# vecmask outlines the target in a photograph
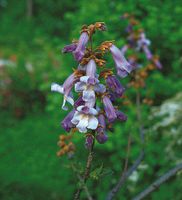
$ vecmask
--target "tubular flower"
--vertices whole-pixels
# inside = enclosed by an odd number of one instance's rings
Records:
[[[103,98],[104,109],[108,120],[109,122],[113,122],[117,117],[115,110],[111,101],[107,95],[106,94]]]
[[[72,110],[64,119],[61,123],[61,125],[67,132],[71,132],[70,131],[74,126],[71,121],[74,115],[75,111],[76,110]]]
[[[151,43],[150,40],[147,39],[145,35],[146,34],[142,32],[140,35],[140,38],[137,42],[137,49],[138,51],[142,49],[144,52],[148,60],[151,60],[153,56],[151,52],[148,47]]]
[[[66,110],[69,109],[65,106],[66,102],[68,102],[72,105],[74,105],[74,101],[71,94],[71,90],[75,82],[78,81],[77,76],[76,78],[75,73],[72,73],[65,81],[63,85],[60,85],[56,83],[52,83],[51,87],[51,91],[59,92],[60,93],[64,95],[64,101],[63,99],[62,109]]]
[[[62,53],[67,53],[75,51],[77,47],[77,44],[75,43],[71,43],[73,44],[67,45],[62,49]]]
[[[76,48],[74,52],[73,51],[74,56],[77,61],[81,61],[84,56],[87,43],[88,43],[89,37],[88,33],[86,32],[82,32],[80,37]]]
[[[108,137],[105,132],[106,130],[106,123],[105,118],[103,114],[99,114],[98,119],[99,123],[98,127],[96,131],[97,131],[96,140],[101,144],[105,143],[108,139]]]
[[[86,133],[87,131],[87,129],[95,130],[97,128],[98,124],[98,119],[95,117],[98,113],[96,109],[85,106],[79,106],[76,111],[71,121],[74,125],[75,124],[78,129],[81,133]]]
[[[87,136],[86,134],[85,146],[87,149],[91,149],[93,145],[94,141],[94,139],[93,135],[89,134]]]
[[[121,51],[114,45],[113,44],[110,48],[111,53],[115,62],[117,72],[118,76],[122,77],[123,78],[127,76],[129,72],[130,73],[132,71],[132,67],[129,63],[125,58]]]
[[[119,96],[122,96],[125,90],[124,88],[116,77],[117,76],[111,75],[109,75],[108,77],[107,75],[106,82],[108,86],[113,92]]]
[[[118,110],[116,110],[117,119],[121,121],[126,121],[127,120],[127,116],[122,112]]]
[[[95,101],[95,92],[100,93],[104,93],[106,90],[105,86],[103,84],[99,84],[99,80],[95,78],[92,78],[88,76],[84,76],[80,78],[80,82],[77,82],[75,85],[75,91],[78,92],[83,92],[83,97],[82,97],[85,102],[90,101]]]
[[[88,63],[86,67],[86,75],[90,77],[92,79],[94,79],[96,75],[96,69],[97,67],[95,62],[92,58]]]

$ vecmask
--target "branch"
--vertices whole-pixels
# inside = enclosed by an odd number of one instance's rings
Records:
[[[144,147],[143,149],[144,139],[145,141],[144,136],[145,136],[142,123],[141,114],[141,110],[140,95],[139,91],[137,91],[136,100],[137,120],[139,123],[139,127],[140,139],[142,144],[142,148],[140,154],[137,159],[134,163],[127,171],[125,169],[121,176],[118,182],[114,188],[109,192],[106,198],[108,200],[112,200],[114,197],[122,187],[125,182],[128,178],[138,167],[142,161],[144,157]]]
[[[147,188],[142,192],[139,194],[134,198],[132,199],[135,200],[140,200],[144,198],[159,187],[159,186],[165,182],[170,178],[176,174],[177,172],[182,170],[182,163],[178,164],[177,166],[170,170],[158,179]]]
[[[87,162],[84,175],[82,179],[82,182],[85,184],[87,180],[88,179],[90,174],[90,170],[93,158],[93,153],[94,141],[91,150],[90,148],[89,154],[87,160]],[[74,200],[78,200],[80,199],[80,195],[82,191],[82,188],[78,188],[78,189],[74,197]]]
[[[76,168],[72,162],[71,165],[71,166],[73,170],[77,175],[77,177],[81,183],[85,192],[87,196],[87,199],[89,200],[93,200],[93,199],[88,189],[88,188],[84,182],[83,179],[79,173],[78,173]]]

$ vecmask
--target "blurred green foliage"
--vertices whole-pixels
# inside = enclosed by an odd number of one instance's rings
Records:
[[[181,28],[182,8],[179,0],[151,1],[142,0],[136,1],[129,0],[125,1],[97,0],[90,2],[82,0],[77,1],[69,0],[54,1],[32,0],[0,0],[0,59],[9,60],[13,63],[0,69],[1,99],[0,126],[1,130],[0,137],[0,200],[43,199],[71,199],[78,183],[76,176],[69,167],[69,160],[65,157],[60,159],[56,157],[58,135],[64,131],[60,127],[60,121],[67,113],[59,110],[62,99],[59,94],[51,94],[50,89],[51,82],[63,82],[76,64],[70,55],[61,56],[61,48],[71,42],[73,38],[77,39],[82,25],[92,23],[96,21],[104,21],[107,25],[108,31],[104,33],[99,33],[93,38],[97,43],[106,40],[115,40],[117,46],[122,46],[125,42],[126,36],[125,29],[126,23],[119,18],[125,12],[133,13],[141,22],[148,38],[152,41],[152,51],[158,53],[163,66],[163,70],[152,73],[148,80],[146,90],[154,101],[154,106],[162,104],[165,99],[170,98],[180,91],[182,87],[181,73],[182,51],[181,44],[182,26]],[[140,143],[138,133],[138,125],[136,121],[136,107],[133,105],[122,108],[128,116],[128,123],[117,124],[114,133],[109,133],[109,141],[103,145],[96,145],[95,161],[91,175],[94,180],[87,182],[91,192],[96,199],[104,199],[107,192],[117,181],[125,159],[127,142],[129,133],[132,137],[132,145],[129,160],[130,165],[137,157],[140,150]],[[175,165],[180,159],[180,147],[176,147],[172,158],[167,156],[166,149],[172,141],[175,147],[179,138],[174,138],[172,134],[163,134],[168,127],[155,130],[152,129],[156,122],[147,120],[150,115],[150,110],[149,106],[143,106],[142,111],[146,132],[146,157],[141,167],[118,194],[117,199],[125,200],[130,199],[163,173]],[[182,200],[181,192],[182,182],[179,177],[170,181],[146,199],[163,200],[169,199]],[[77,149],[74,160],[84,166],[87,152],[84,148],[84,137],[77,133],[73,139]],[[126,93],[131,100],[135,100],[135,92],[129,89]],[[171,125],[171,130],[176,129],[176,123]],[[127,84],[128,80],[122,80],[123,84]],[[28,8],[31,2],[33,6]],[[97,173],[101,170],[101,176]]]

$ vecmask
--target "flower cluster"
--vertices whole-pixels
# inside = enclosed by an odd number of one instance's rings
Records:
[[[150,62],[159,69],[163,68],[162,67],[162,66],[157,55],[153,55],[149,48],[150,44],[151,46],[151,42],[148,38],[147,40],[144,30],[141,28],[140,28],[141,26],[138,20],[135,19],[133,15],[130,15],[127,13],[122,16],[122,19],[128,19],[128,23],[129,22],[125,30],[128,33],[127,44],[123,46],[123,47],[121,50],[124,55],[128,49],[133,49],[136,51],[140,52],[144,52],[147,59],[147,60],[152,61]],[[136,67],[139,67],[139,65],[136,65],[136,56],[132,57],[131,55],[130,62],[134,64],[135,64]]]
[[[128,24],[125,30],[127,30],[126,31],[128,35],[127,40],[127,44],[122,47],[121,52],[125,55],[129,50],[130,54],[129,59],[128,58],[129,63],[135,67],[134,73],[132,73],[132,79],[129,85],[134,87],[136,88],[140,88],[145,87],[146,84],[145,81],[149,74],[149,72],[157,68],[161,70],[162,66],[157,55],[153,55],[149,48],[150,44],[151,46],[151,42],[150,40],[146,38],[146,35],[144,31],[141,27],[141,25],[138,20],[135,19],[133,15],[130,15],[127,13],[122,16],[122,19],[126,19],[128,20]],[[153,102],[150,100],[145,98],[144,103],[150,104]],[[145,55],[146,61],[143,61],[143,57],[143,53]],[[141,59],[143,62],[141,64]]]
[[[122,52],[114,45],[112,41],[106,41],[93,50],[92,37],[96,31],[105,31],[107,26],[102,22],[97,22],[88,26],[84,25],[81,30],[81,34],[78,41],[73,41],[73,43],[64,47],[62,51],[64,53],[72,53],[74,58],[78,63],[78,67],[65,81],[62,86],[56,83],[52,83],[51,90],[58,92],[64,95],[64,101],[63,99],[62,109],[69,110],[65,103],[69,103],[73,108],[63,120],[60,125],[68,132],[76,128],[80,133],[84,133],[86,137],[86,141],[85,144],[87,148],[92,148],[95,139],[101,144],[105,143],[108,138],[106,131],[116,120],[125,121],[127,118],[123,112],[119,111],[118,105],[114,105],[116,99],[121,98],[125,90],[117,77],[124,78],[132,71],[132,67],[124,57]],[[114,72],[111,68],[108,68],[104,55],[109,52],[111,53],[115,64],[116,74]],[[76,102],[74,99],[72,92],[73,87],[77,95]]]

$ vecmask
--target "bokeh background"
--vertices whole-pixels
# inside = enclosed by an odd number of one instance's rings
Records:
[[[128,0],[124,1],[118,0],[94,0],[90,1],[82,0],[77,1],[71,0],[54,0],[50,1],[40,0],[0,0],[0,200],[62,200],[72,199],[78,183],[76,176],[69,167],[69,159],[65,156],[58,158],[55,153],[59,150],[57,143],[59,135],[65,133],[60,126],[60,122],[67,113],[59,108],[63,98],[58,94],[51,94],[50,89],[51,82],[62,83],[76,65],[71,55],[61,55],[61,48],[65,45],[78,38],[80,29],[83,24],[88,24],[103,20],[107,25],[108,31],[104,33],[99,33],[96,39],[97,41],[116,40],[116,45],[122,47],[126,40],[125,23],[119,17],[126,12],[133,13],[141,23],[152,43],[151,50],[159,55],[163,68],[161,72],[157,70],[150,75],[145,89],[154,102],[152,106],[142,106],[142,116],[146,131],[146,143],[145,147],[146,155],[144,160],[137,171],[133,174],[119,193],[116,199],[129,200],[158,177],[182,160],[182,129],[181,124],[182,118],[181,114],[182,108],[182,78],[181,74],[182,52],[181,42],[182,32],[182,8],[178,0],[153,1],[139,0]],[[136,111],[135,106],[127,106],[122,109],[128,116],[128,122],[117,124],[114,133],[109,133],[109,141],[103,145],[96,144],[95,162],[92,168],[97,170],[92,173],[92,180],[88,184],[91,192],[96,199],[104,199],[107,192],[116,182],[123,166],[126,153],[128,134],[132,135],[133,140],[129,160],[130,165],[136,159],[141,147],[138,134],[138,125],[136,121]],[[156,200],[181,200],[182,177],[180,174],[163,185],[146,199]],[[87,152],[84,146],[84,137],[79,134],[75,134],[73,141],[76,146],[75,158],[81,169],[85,163]],[[131,101],[135,99],[135,92],[128,90],[127,94]],[[104,166],[104,171],[101,175],[97,175],[97,171]]]

